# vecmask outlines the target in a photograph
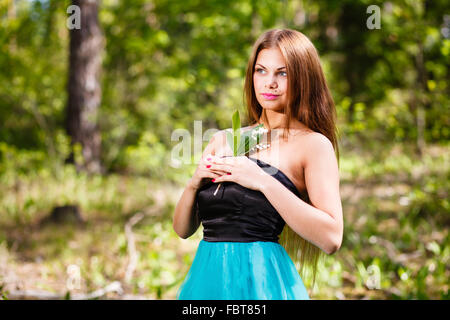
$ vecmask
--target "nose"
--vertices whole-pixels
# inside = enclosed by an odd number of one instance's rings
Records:
[[[266,85],[267,88],[276,88],[278,86],[276,81],[276,77],[274,74],[269,80],[269,81]]]

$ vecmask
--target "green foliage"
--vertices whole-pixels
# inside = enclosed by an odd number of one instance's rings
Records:
[[[425,5],[424,1],[369,2],[361,0],[340,4],[336,1],[298,2],[266,1],[264,5],[256,1],[217,1],[200,6],[193,0],[175,3],[162,0],[150,2],[138,0],[130,4],[118,1],[103,1],[99,14],[106,45],[103,57],[102,88],[102,101],[99,120],[102,133],[102,161],[108,170],[136,173],[159,174],[161,164],[170,162],[163,156],[171,151],[171,132],[178,127],[192,130],[193,121],[201,119],[207,127],[220,128],[227,127],[235,105],[242,105],[242,85],[247,61],[253,41],[264,30],[282,26],[300,30],[310,38],[317,48],[338,109],[340,133],[342,137],[370,139],[381,141],[416,141],[418,137],[417,119],[419,106],[425,109],[424,141],[435,142],[448,140],[450,132],[448,81],[450,42],[443,34],[445,1],[434,1]],[[51,158],[64,157],[57,145],[63,136],[66,99],[67,70],[69,35],[66,25],[68,1],[21,1],[0,1],[0,12],[7,16],[0,31],[0,44],[3,53],[0,59],[0,141],[17,150],[36,150]],[[365,30],[366,8],[371,3],[381,7],[381,30]]]
[[[244,154],[248,152],[259,143],[262,134],[259,129],[263,128],[263,123],[251,129],[241,133],[241,123],[239,113],[237,109],[232,116],[232,132],[226,129],[226,136],[227,142],[233,152],[233,156],[239,156]]]

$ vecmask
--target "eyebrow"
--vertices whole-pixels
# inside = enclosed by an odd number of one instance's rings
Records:
[[[287,67],[284,66],[282,67],[280,67],[276,70],[279,70]],[[256,65],[260,65],[261,67],[266,68],[264,66],[258,63],[256,63]]]

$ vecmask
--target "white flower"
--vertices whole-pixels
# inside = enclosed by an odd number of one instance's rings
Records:
[[[252,131],[252,137],[255,138],[256,138],[257,135],[261,135],[268,132],[268,130],[263,127],[259,127],[261,128],[255,129]]]
[[[271,144],[261,144],[262,143],[255,145],[252,149],[252,151],[255,147],[256,148],[260,150],[265,149],[271,146],[269,145]]]
[[[268,130],[262,127],[258,128],[260,129],[256,129],[257,133],[259,134],[263,134],[267,132],[268,132]]]

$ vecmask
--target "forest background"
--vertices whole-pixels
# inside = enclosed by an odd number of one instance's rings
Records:
[[[193,172],[202,150],[191,150],[187,162],[174,161],[175,132],[189,132],[204,148],[208,140],[193,131],[200,122],[201,130],[231,128],[231,115],[237,108],[243,116],[247,112],[242,100],[244,75],[252,44],[262,32],[274,28],[290,28],[303,32],[316,46],[337,108],[340,154],[340,184],[345,228],[341,249],[321,262],[316,286],[310,292],[312,299],[449,299],[449,162],[450,113],[449,109],[450,13],[448,1],[401,0],[391,1],[353,0],[308,1],[240,0],[126,1],[0,0],[0,299],[110,299],[173,299],[192,262],[203,228],[188,239],[180,239],[171,228],[174,207]],[[81,29],[74,29],[76,10],[71,5],[81,7]],[[379,29],[367,22],[379,10]],[[309,290],[312,279],[303,279]]]

